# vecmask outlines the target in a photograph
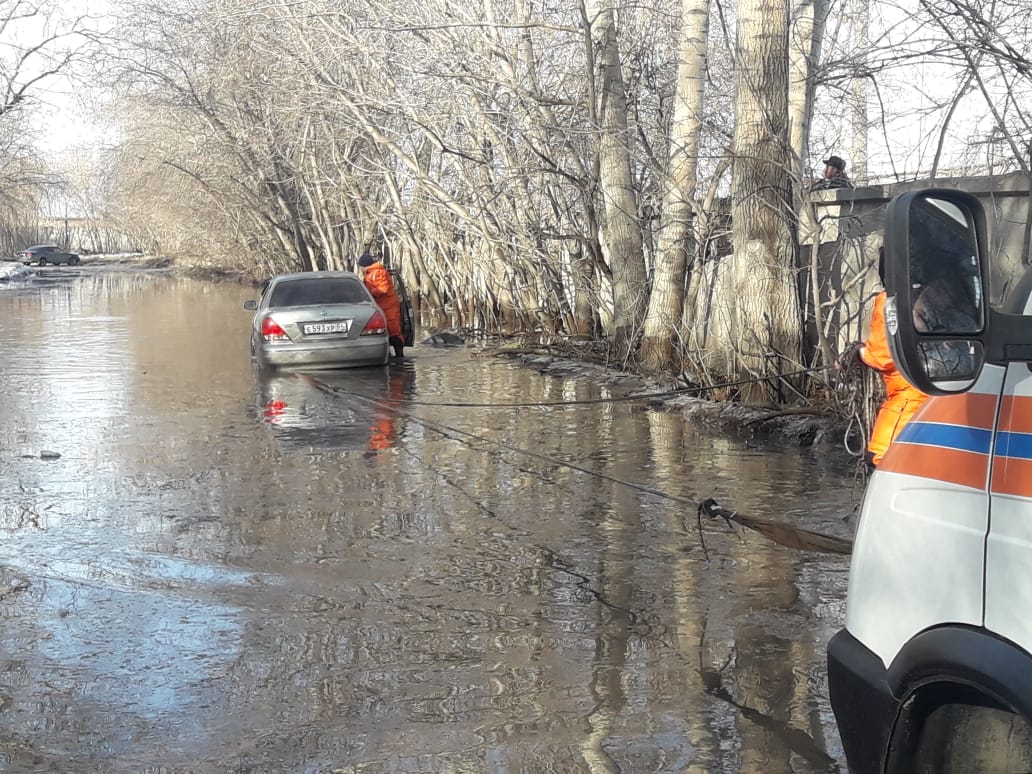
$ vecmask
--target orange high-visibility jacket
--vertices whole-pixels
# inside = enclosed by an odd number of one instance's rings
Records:
[[[871,433],[868,448],[873,464],[878,465],[885,451],[928,396],[910,384],[899,371],[892,360],[884,317],[884,310],[887,294],[883,291],[876,297],[872,313],[869,336],[860,350],[860,357],[866,365],[880,372],[885,384],[887,397],[881,406]]]
[[[390,336],[402,337],[402,330],[400,302],[392,280],[387,270],[381,263],[377,262],[365,268],[363,279],[365,284],[386,317],[388,332]]]

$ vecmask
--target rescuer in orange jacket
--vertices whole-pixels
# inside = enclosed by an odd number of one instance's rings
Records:
[[[872,313],[870,334],[859,350],[858,356],[864,364],[880,373],[884,382],[887,396],[880,408],[871,433],[868,445],[869,461],[877,467],[889,445],[924,402],[928,396],[910,384],[899,371],[892,360],[884,317],[884,309],[887,298],[887,292],[883,291],[876,296]]]
[[[389,339],[397,358],[401,358],[403,354],[404,341],[402,332],[401,305],[392,279],[386,268],[369,254],[363,254],[358,261],[359,270],[364,283],[371,293],[374,299],[386,317]]]
[[[884,315],[887,294],[884,290],[875,297],[870,323],[870,332],[866,340],[845,357],[845,366],[854,356],[867,366],[881,374],[886,390],[886,399],[881,405],[870,435],[867,452],[867,461],[875,466],[879,464],[886,450],[898,434],[924,402],[928,396],[909,383],[897,368],[892,358]],[[884,252],[882,248],[879,255],[878,273],[884,283]]]

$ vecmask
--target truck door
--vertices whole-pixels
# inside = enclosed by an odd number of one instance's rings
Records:
[[[986,367],[974,388],[960,395],[931,397],[892,443],[869,484],[854,545],[847,610],[847,629],[880,656],[887,667],[905,643],[922,631],[942,624],[982,625],[986,537],[988,533],[990,454],[1004,371],[998,367]]]
[[[1032,652],[1032,574],[1029,570],[1032,566],[1032,374],[1027,363],[1010,363],[1007,371],[992,464],[991,485],[990,528],[986,549],[985,627]]]

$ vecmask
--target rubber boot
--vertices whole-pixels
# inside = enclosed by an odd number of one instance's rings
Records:
[[[403,352],[404,344],[402,340],[398,337],[394,336],[395,337],[390,337],[390,342],[394,350],[395,357],[398,359],[403,359]]]

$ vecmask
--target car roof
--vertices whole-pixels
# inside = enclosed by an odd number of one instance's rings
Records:
[[[308,272],[296,272],[280,274],[274,276],[270,279],[269,284],[285,281],[323,279],[340,278],[349,278],[360,279],[356,273],[348,271],[310,271]]]
[[[58,246],[51,244],[47,244],[43,245],[36,245],[26,248],[26,250],[47,249],[59,249]]]

